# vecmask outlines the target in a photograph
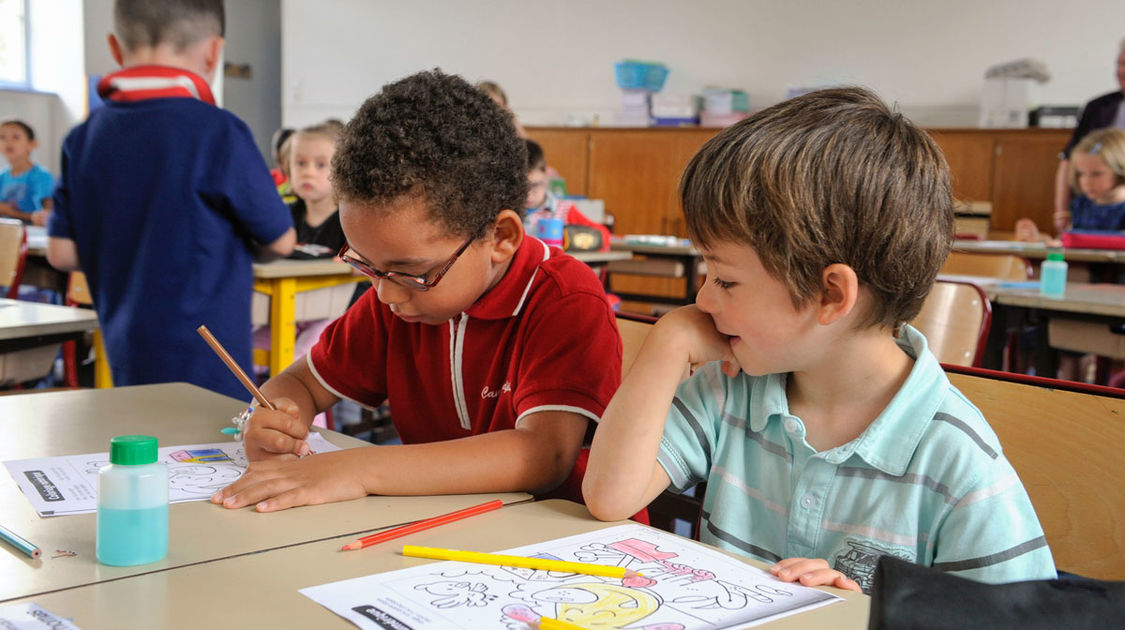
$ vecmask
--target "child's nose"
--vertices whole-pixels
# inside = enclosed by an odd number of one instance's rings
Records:
[[[399,304],[409,301],[411,290],[385,278],[372,279],[378,300],[385,304]]]

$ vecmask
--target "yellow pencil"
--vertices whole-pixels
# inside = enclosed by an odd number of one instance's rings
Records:
[[[401,551],[404,556],[495,565],[550,571],[573,573],[618,578],[640,576],[641,574],[622,567],[518,556],[405,545]]]
[[[584,627],[564,621],[548,617],[540,617],[538,624],[538,628],[541,630],[586,630]]]

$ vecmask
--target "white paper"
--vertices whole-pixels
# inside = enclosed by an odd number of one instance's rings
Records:
[[[362,628],[414,630],[465,628],[525,629],[545,616],[583,627],[670,630],[711,629],[751,625],[841,600],[827,592],[777,580],[772,575],[688,539],[638,525],[624,525],[509,550],[500,553],[627,567],[643,576],[617,579],[456,562],[442,562],[301,589],[301,593]]]
[[[7,630],[79,630],[79,628],[68,620],[60,617],[31,602],[0,605],[0,628]]]
[[[24,494],[41,517],[96,512],[97,475],[100,468],[110,463],[108,452],[90,454],[6,461],[5,466]],[[217,491],[231,484],[240,477],[248,465],[241,441],[226,441],[217,443],[162,447],[158,449],[158,461],[168,465],[169,479],[169,499],[170,503],[207,500]],[[314,453],[339,450],[319,433],[311,432],[306,440]]]

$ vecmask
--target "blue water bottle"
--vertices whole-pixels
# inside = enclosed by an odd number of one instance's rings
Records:
[[[150,436],[128,435],[111,438],[110,464],[101,468],[98,474],[96,557],[102,564],[117,566],[128,566],[152,563],[167,556],[169,527],[168,478],[167,466],[157,462],[157,439]]]
[[[1044,296],[1060,298],[1064,296],[1067,279],[1068,264],[1066,263],[1062,252],[1049,252],[1046,260],[1040,266],[1040,294]]]

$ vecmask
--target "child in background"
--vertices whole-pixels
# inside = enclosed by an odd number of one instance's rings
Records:
[[[68,134],[63,145],[63,169],[48,229],[48,259],[53,266],[65,271],[81,269],[86,274],[104,337],[115,386],[184,381],[234,397],[245,398],[245,390],[195,331],[205,324],[246,372],[251,371],[251,321],[252,267],[254,254],[287,256],[295,239],[290,214],[277,195],[265,163],[247,126],[234,115],[216,106],[209,85],[221,58],[225,17],[222,0],[116,0],[114,7],[114,33],[109,38],[110,52],[123,69],[102,78],[97,90],[106,103]]]
[[[527,138],[527,133],[514,115],[509,106],[508,99],[505,92],[498,83],[486,80],[481,80],[476,85],[477,89],[486,94],[513,116],[513,121],[518,137],[523,138]]]
[[[0,216],[8,216],[41,226],[45,225],[50,211],[54,179],[47,170],[32,161],[31,154],[38,145],[34,131],[26,122],[10,119],[0,122],[0,149],[10,168],[0,172]]]
[[[338,253],[346,241],[340,222],[337,203],[329,177],[331,161],[339,134],[338,127],[321,124],[304,128],[294,134],[286,141],[290,148],[289,172],[291,185],[298,198],[289,206],[296,233],[297,242],[289,258],[302,259],[331,258]],[[298,322],[294,351],[297,357],[304,356],[332,320],[325,319]],[[270,327],[262,326],[254,331],[255,348],[270,348]],[[326,417],[319,413],[314,425],[326,427]]]
[[[271,139],[271,147],[274,166],[270,172],[279,195],[285,203],[290,204],[297,200],[289,184],[289,138],[295,133],[295,129],[285,128],[279,128],[273,135]]]
[[[878,557],[886,553],[984,582],[1003,582],[1056,577],[1052,558],[1030,500],[982,414],[953,387],[920,333],[910,326],[952,245],[953,213],[948,170],[939,148],[928,136],[863,88],[822,90],[782,102],[725,129],[705,145],[686,167],[679,191],[689,233],[707,262],[709,276],[694,305],[672,311],[656,323],[597,428],[584,484],[586,503],[598,519],[621,519],[669,488],[680,491],[706,481],[701,528],[703,541],[774,564],[770,571],[782,580],[868,591]],[[702,366],[687,381],[679,382],[687,364]]]
[[[1113,231],[1125,230],[1125,129],[1107,128],[1092,132],[1083,138],[1071,151],[1069,181],[1076,194],[1070,205],[1070,224],[1067,229],[1082,230]]]
[[[525,145],[516,135],[510,114],[461,78],[431,70],[388,85],[361,106],[336,147],[331,175],[348,244],[339,256],[373,280],[373,288],[328,327],[310,352],[261,387],[279,409],[254,411],[243,438],[251,464],[243,477],[211,498],[228,509],[252,505],[262,512],[378,494],[403,495],[552,490],[569,478],[588,429],[598,420],[620,379],[621,342],[599,281],[586,265],[525,235],[520,216],[527,194]],[[313,416],[343,398],[373,409],[387,399],[402,445],[376,446],[298,457],[309,452],[305,439]],[[577,500],[577,478],[566,486]]]
[[[544,153],[539,143],[526,138],[527,157],[527,175],[529,188],[524,217],[524,226],[527,233],[534,235],[538,233],[537,226],[539,220],[546,217],[562,219],[565,225],[581,225],[597,229],[602,235],[602,251],[608,251],[610,247],[610,232],[606,227],[591,220],[578,210],[573,202],[559,199],[549,188],[549,176]]]
[[[1087,134],[1072,150],[1070,155],[1068,177],[1074,193],[1071,199],[1069,215],[1059,217],[1066,230],[1111,231],[1125,230],[1125,129],[1105,128]],[[1023,241],[1034,241],[1043,240],[1057,247],[1061,242],[1042,237],[1029,218],[1021,218],[1016,225],[1016,239]]]

